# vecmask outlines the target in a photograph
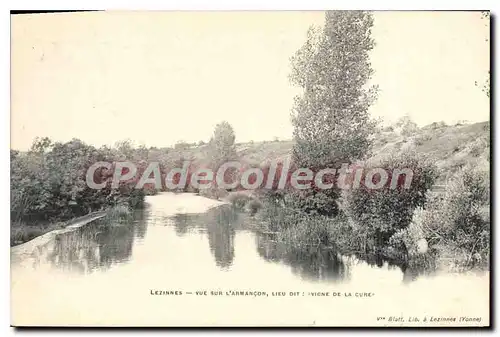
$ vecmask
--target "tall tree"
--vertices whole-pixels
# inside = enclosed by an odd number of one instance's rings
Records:
[[[357,11],[328,11],[325,17],[325,22],[323,28],[311,27],[308,32],[307,40],[292,58],[292,67],[291,82],[303,88],[303,93],[296,98],[292,114],[295,144],[293,152],[294,161],[299,165],[313,168],[336,167],[341,163],[348,163],[363,158],[368,152],[370,145],[370,137],[374,124],[369,118],[368,109],[377,97],[377,86],[368,87],[368,83],[373,73],[369,60],[369,53],[375,45],[371,35],[373,20],[371,12]]]
[[[225,162],[236,158],[235,141],[235,135],[234,131],[232,127],[226,120],[216,125],[214,132],[209,144],[210,146],[210,153],[212,165],[216,168]]]

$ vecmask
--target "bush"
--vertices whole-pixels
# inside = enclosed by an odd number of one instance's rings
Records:
[[[426,142],[432,139],[433,138],[431,134],[427,133],[424,134],[418,135],[417,135],[413,138],[415,145],[418,146],[422,145]]]
[[[467,145],[466,148],[470,155],[474,157],[479,157],[483,154],[489,155],[490,144],[490,140],[485,138],[486,137],[479,137]]]
[[[278,240],[292,244],[297,247],[312,245],[329,245],[329,239],[328,231],[329,223],[329,218],[322,216],[312,216],[299,211],[288,214],[289,220],[288,225],[278,232]]]
[[[236,193],[230,193],[227,199],[233,206],[237,209],[243,210],[248,202],[251,200],[251,197],[244,193],[234,192]]]
[[[288,208],[289,207],[303,210],[307,214],[315,215],[316,214],[326,216],[336,216],[339,211],[337,200],[340,196],[340,190],[335,186],[333,188],[321,190],[313,188],[305,190],[290,190],[284,197],[284,201]]]
[[[323,180],[324,184],[333,183],[332,188],[326,189],[322,189],[317,186],[315,181],[311,181],[311,188],[303,189],[298,189],[292,186],[291,181],[292,174],[299,166],[292,162],[287,173],[282,173],[285,166],[284,162],[277,162],[276,171],[270,190],[264,187],[257,190],[257,195],[266,206],[268,202],[279,202],[283,207],[297,209],[311,215],[316,214],[328,216],[334,216],[338,214],[338,199],[340,195],[340,190],[336,184],[336,178],[331,175],[325,175]],[[282,174],[286,174],[284,188],[278,188],[280,180]],[[264,166],[262,169],[265,177],[269,177],[270,166]],[[311,168],[312,173],[317,172],[321,169]],[[264,181],[262,186],[266,186],[268,182]]]
[[[331,248],[340,253],[348,255],[352,254],[365,253],[369,238],[354,228],[347,217],[343,213],[339,213],[336,217],[332,217],[315,214],[309,214],[299,209],[282,207],[277,204],[273,207],[268,203],[258,214],[264,225],[266,230],[271,232],[275,232],[277,241],[290,245],[298,249],[302,249],[309,246],[321,246]]]
[[[402,136],[410,136],[414,134],[418,129],[418,128],[417,124],[412,121],[409,116],[405,116],[401,118],[396,122],[395,127],[399,129]]]
[[[135,180],[126,181],[120,183],[119,189],[110,189],[111,175],[114,169],[109,170],[103,169],[95,172],[94,179],[97,183],[106,182],[106,187],[99,190],[88,187],[86,181],[86,172],[91,165],[99,161],[112,162],[116,159],[123,157],[126,146],[121,143],[120,148],[113,151],[106,148],[97,149],[76,139],[66,143],[51,143],[47,138],[35,141],[31,150],[25,153],[11,152],[11,212],[12,226],[25,222],[32,223],[51,222],[65,220],[92,212],[121,204],[125,204],[131,208],[142,207],[144,200],[144,191],[133,187]]]
[[[389,183],[392,178],[391,174],[396,167],[400,169],[407,168],[413,170],[413,177],[409,189],[402,186],[404,176],[399,176],[397,187],[393,189],[388,182],[382,189],[371,189],[362,184],[359,188],[355,188],[344,191],[341,203],[343,210],[358,231],[364,235],[375,238],[374,247],[377,251],[387,245],[389,239],[395,232],[408,226],[412,220],[413,212],[416,208],[423,205],[427,192],[433,184],[437,176],[436,168],[425,159],[421,159],[414,153],[406,153],[400,156],[392,155],[372,167],[384,168],[389,174]]]
[[[227,199],[231,203],[233,207],[239,210],[243,210],[247,211],[252,215],[258,212],[262,207],[262,203],[256,197],[243,192],[234,192],[230,193]]]
[[[270,191],[267,193],[260,193],[259,198],[265,206],[259,214],[262,223],[268,231],[276,232],[284,229],[293,222],[296,222],[295,216],[302,213],[302,211],[285,207],[283,200],[283,191]]]
[[[427,240],[430,250],[436,251],[437,265],[451,269],[460,271],[477,267],[482,268],[489,268],[490,238],[490,189],[489,172],[479,170],[471,166],[465,166],[449,182],[443,195],[435,195],[428,200],[423,210],[416,212],[413,221],[414,226],[421,232],[421,237]]]
[[[128,218],[133,214],[128,206],[124,204],[120,204],[120,205],[115,206],[108,210],[107,215],[110,219],[115,219]]]
[[[253,198],[248,202],[247,207],[247,208],[251,215],[253,215],[257,213],[263,206],[262,202],[255,198]]]

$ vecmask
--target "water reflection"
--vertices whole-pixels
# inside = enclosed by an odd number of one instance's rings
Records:
[[[152,208],[137,211],[131,219],[114,221],[102,219],[72,231],[59,235],[34,258],[39,264],[43,257],[50,261],[51,265],[61,269],[87,273],[97,270],[105,270],[116,264],[127,262],[131,259],[135,245],[144,239],[149,225],[161,224],[173,227],[177,236],[181,238],[198,232],[206,236],[208,243],[207,254],[209,250],[217,267],[225,271],[230,270],[235,258],[235,239],[237,231],[245,231],[243,235],[255,236],[256,252],[263,260],[288,265],[293,273],[303,279],[325,281],[345,281],[350,279],[354,261],[342,256],[330,248],[319,246],[299,246],[277,242],[272,234],[265,234],[254,231],[251,225],[253,220],[248,214],[240,213],[227,204],[209,209],[206,213],[182,213],[169,215]],[[359,257],[369,265],[380,267],[387,262],[375,256]],[[413,279],[410,268],[404,269],[405,279]]]
[[[48,260],[52,265],[60,269],[80,272],[84,273],[95,269],[99,264],[99,246],[96,239],[96,229],[89,226],[84,226],[74,231],[56,236],[53,243],[53,248],[49,251]]]
[[[344,280],[348,278],[348,270],[341,256],[331,250],[313,246],[299,247],[294,247],[290,245],[278,244],[271,235],[256,233],[256,247],[259,254],[264,260],[278,262],[289,265],[294,273],[304,279],[325,280]],[[210,250],[215,260],[216,265],[227,271],[234,261],[234,240],[236,231],[248,229],[249,218],[246,214],[238,212],[228,205],[224,205],[209,209],[206,213],[198,214],[177,214],[169,219],[174,223],[176,234],[183,237],[190,229],[196,229],[207,234]]]
[[[208,239],[210,248],[210,250],[214,256],[217,266],[226,269],[232,265],[234,257],[234,247],[235,227],[237,227],[239,218],[238,213],[233,211],[230,207],[218,207],[210,209],[207,213],[206,222]]]
[[[135,233],[134,235],[137,239],[142,240],[145,238],[147,232],[148,222],[150,218],[151,213],[149,208],[145,208],[136,210],[134,213],[133,218]]]
[[[212,208],[205,213],[197,214],[175,214],[172,218],[177,235],[182,236],[186,234],[190,228],[195,228],[207,234],[209,244],[209,248],[215,260],[216,265],[226,270],[232,265],[234,258],[234,244],[235,230],[242,228],[243,222],[243,215],[233,210],[231,206],[225,205]]]
[[[111,222],[105,218],[81,227],[76,230],[57,235],[53,241],[53,247],[49,250],[49,254],[46,259],[54,266],[61,269],[85,273],[92,272],[93,270],[110,268],[112,265],[129,260],[131,256],[135,239],[143,239],[147,230],[145,210],[137,210],[130,219],[116,220]]]
[[[439,302],[446,303],[446,307],[431,314],[441,317],[454,308],[459,291],[454,291],[448,284],[455,283],[469,295],[464,307],[477,307],[479,302],[487,298],[483,291],[474,292],[474,289],[488,289],[487,279],[472,281],[468,278],[429,278],[403,287],[401,269],[389,268],[381,259],[341,257],[332,250],[312,246],[299,248],[277,243],[272,235],[256,232],[253,219],[226,206],[211,209],[203,214],[174,214],[181,209],[192,212],[204,210],[217,203],[191,195],[164,194],[148,198],[149,210],[137,213],[135,219],[128,222],[94,223],[60,235],[48,235],[47,240],[40,240],[11,250],[13,280],[11,288],[15,321],[37,325],[58,322],[62,314],[73,325],[94,325],[105,317],[114,325],[120,326],[133,324],[142,326],[154,323],[178,325],[193,313],[209,322],[216,322],[219,317],[231,316],[240,301],[262,319],[273,317],[278,321],[288,320],[306,325],[336,318],[358,323],[359,317],[347,317],[341,309],[331,313],[324,308],[333,302],[325,298],[267,299],[249,298],[202,298],[186,303],[185,298],[148,296],[149,289],[221,290],[308,291],[368,291],[377,294],[371,300],[339,298],[334,301],[339,308],[367,311],[372,318],[377,316],[388,300],[399,312],[412,303],[416,316],[425,316],[433,308],[427,304],[439,294]],[[148,315],[139,315],[127,305],[127,301],[147,311]],[[164,310],[166,301],[174,305],[175,310]],[[66,301],[63,294],[71,294],[72,301]],[[35,269],[31,266],[36,260],[40,264]],[[305,278],[324,283],[301,281]],[[348,280],[347,284],[332,285]],[[54,270],[54,266],[67,270]],[[463,315],[480,315],[468,312]],[[240,321],[244,325],[252,322]]]
[[[274,235],[270,234],[256,234],[256,241],[257,251],[261,257],[268,261],[283,263],[290,266],[293,273],[304,279],[315,280],[342,281],[349,278],[348,269],[342,257],[331,249],[325,248],[318,246],[307,246],[297,247],[289,244],[279,243],[274,240]]]
[[[189,230],[190,227],[195,227],[196,225],[197,220],[200,216],[191,214],[184,213],[178,213],[180,214],[175,214],[172,218],[175,228],[176,234],[181,237],[185,235]],[[164,221],[168,223],[170,218],[166,217],[165,216]]]

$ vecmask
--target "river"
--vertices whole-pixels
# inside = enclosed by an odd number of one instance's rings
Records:
[[[408,281],[401,269],[382,262],[370,263],[313,247],[305,251],[277,244],[270,235],[259,233],[253,229],[251,216],[236,212],[221,202],[190,194],[161,193],[146,198],[146,208],[135,213],[132,220],[109,223],[102,219],[81,227],[65,231],[41,242],[25,244],[11,249],[11,300],[13,325],[49,326],[152,326],[235,325],[254,326],[335,325],[339,326],[416,325],[489,325],[489,277],[488,273],[464,275],[445,274]],[[449,322],[444,318],[454,318],[455,322]]]

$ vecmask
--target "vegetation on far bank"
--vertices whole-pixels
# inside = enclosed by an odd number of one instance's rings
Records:
[[[66,143],[53,142],[47,138],[36,139],[28,152],[11,151],[11,244],[22,243],[46,232],[64,227],[67,220],[86,215],[96,211],[101,211],[119,207],[132,208],[140,207],[144,200],[144,189],[134,189],[132,182],[122,182],[117,190],[110,187],[111,179],[101,176],[96,178],[107,182],[106,188],[100,190],[88,188],[85,180],[88,167],[98,161],[112,161],[125,158],[125,154],[119,148],[111,149],[104,147],[97,149],[76,139]]]

